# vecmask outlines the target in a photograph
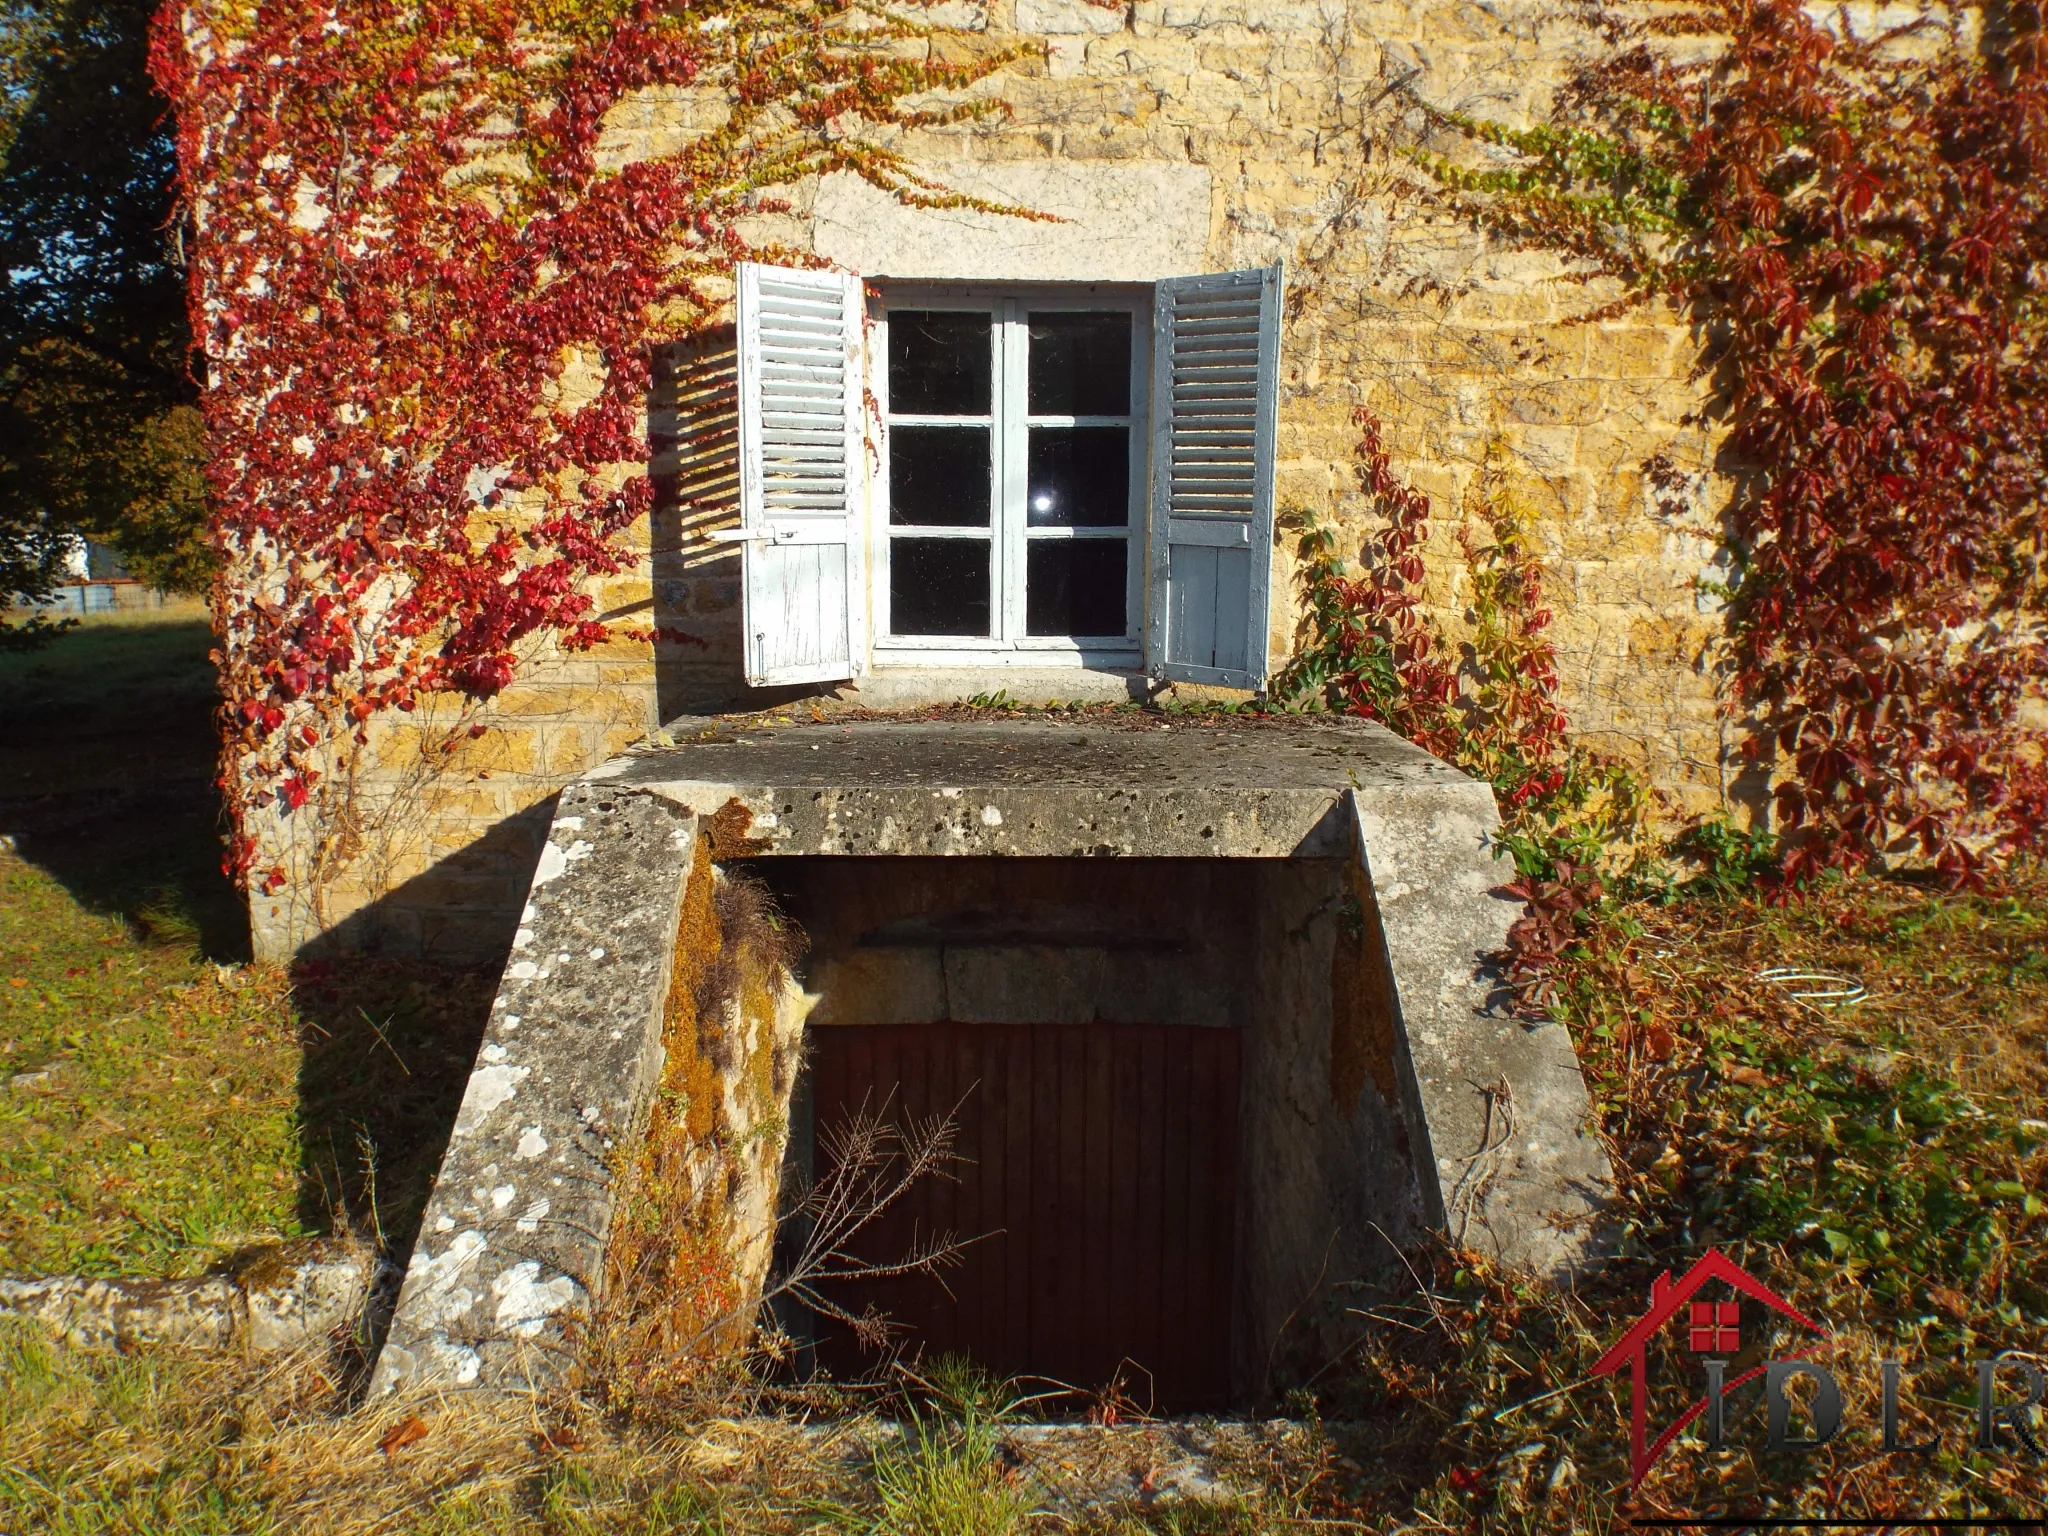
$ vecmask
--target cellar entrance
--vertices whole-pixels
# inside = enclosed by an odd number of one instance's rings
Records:
[[[813,1119],[821,1149],[835,1144],[831,1128],[879,1105],[902,1123],[952,1118],[954,1159],[943,1176],[925,1178],[856,1237],[854,1254],[883,1267],[940,1233],[967,1240],[956,1264],[938,1273],[879,1277],[842,1284],[833,1299],[857,1316],[872,1308],[891,1319],[914,1349],[965,1354],[1001,1378],[1029,1377],[1096,1391],[1113,1385],[1140,1408],[1219,1410],[1228,1404],[1238,1148],[1239,1034],[1235,1029],[1166,1024],[1098,1023],[977,1024],[949,1022],[816,1029],[810,1059]],[[845,1326],[825,1319],[818,1338],[820,1362],[836,1376],[856,1375],[874,1364]]]
[[[863,1112],[904,1128],[950,1117],[953,1156],[858,1232],[849,1255],[882,1271],[947,1238],[962,1243],[955,1262],[934,1273],[874,1274],[840,1283],[826,1294],[845,1313],[883,1315],[904,1358],[961,1353],[995,1376],[1092,1394],[1114,1388],[1136,1407],[1159,1412],[1212,1411],[1264,1396],[1275,1331],[1317,1281],[1307,1232],[1329,1218],[1302,1205],[1325,1158],[1314,1119],[1282,1104],[1326,1102],[1329,977],[1341,895],[1336,860],[925,857],[789,857],[749,862],[810,941],[801,982],[813,1001],[793,1105],[786,1192],[832,1177],[838,1130]],[[817,1366],[841,1381],[872,1373],[886,1357],[841,1320],[802,1318]]]
[[[704,1248],[677,1329],[723,1326],[706,1309],[764,1293],[776,1251],[797,1240],[831,1158],[830,1128],[857,1105],[956,1119],[958,1162],[846,1241],[883,1266],[948,1233],[969,1245],[942,1285],[860,1273],[830,1310],[888,1311],[902,1355],[963,1351],[1000,1376],[1042,1375],[1164,1412],[1272,1405],[1356,1342],[1360,1283],[1397,1276],[1400,1248],[1433,1227],[1510,1262],[1559,1273],[1591,1251],[1610,1178],[1567,1033],[1510,1015],[1489,965],[1513,920],[1491,791],[1375,727],[1358,723],[1133,716],[702,726],[689,741],[626,754],[562,791],[376,1373],[374,1390],[427,1383],[535,1386],[563,1369],[590,1313],[619,1301],[608,1267],[648,1166]],[[760,880],[810,940],[797,968],[754,977],[725,948],[765,914],[738,893]],[[789,1316],[778,1320],[839,1376],[884,1366],[816,1316]]]

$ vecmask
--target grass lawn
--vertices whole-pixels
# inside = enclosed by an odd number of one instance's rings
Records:
[[[299,1233],[298,1043],[287,979],[272,969],[216,967],[189,944],[149,944],[123,917],[86,910],[53,876],[14,855],[0,855],[0,1060],[12,1083],[0,1105],[0,1267],[11,1273],[192,1273],[242,1247]]]
[[[474,1050],[493,979],[471,971],[380,963],[284,968],[248,965],[246,918],[218,863],[210,637],[201,614],[94,618],[39,652],[0,655],[0,829],[15,847],[0,857],[0,1274],[191,1275],[250,1247],[344,1226],[405,1236],[421,1204]]]
[[[1556,981],[1618,1177],[1616,1256],[1567,1291],[1535,1284],[1446,1243],[1414,1252],[1400,1282],[1350,1298],[1369,1331],[1294,1407],[1305,1426],[1285,1451],[1242,1471],[1248,1496],[1227,1507],[1055,1519],[1028,1514],[1003,1450],[997,1387],[922,1395],[927,1434],[857,1465],[807,1453],[784,1427],[731,1417],[752,1400],[709,1392],[694,1417],[632,1418],[594,1390],[529,1401],[422,1397],[349,1413],[332,1361],[74,1351],[23,1325],[0,1325],[0,1533],[508,1533],[823,1532],[1011,1536],[1033,1531],[1618,1533],[1634,1518],[1743,1513],[2016,1518],[2041,1513],[2048,1473],[2017,1450],[1973,1451],[1975,1362],[1999,1353],[2048,1360],[2048,872],[2027,866],[1972,894],[1881,878],[1831,884],[1780,907],[1739,885],[1603,903]],[[95,626],[31,657],[0,657],[0,828],[18,842],[0,870],[0,1270],[191,1274],[249,1245],[348,1225],[407,1246],[492,990],[489,975],[367,962],[279,969],[246,964],[235,902],[215,870],[204,626],[163,622]],[[1628,1493],[1626,1381],[1590,1373],[1666,1268],[1678,1271],[1716,1245],[1832,1330],[1813,1347],[1849,1395],[1849,1422],[1835,1444],[1793,1460],[1761,1453],[1754,1385],[1731,1396],[1730,1450],[1681,1438],[1636,1494]],[[1884,1454],[1873,1400],[1880,1360],[1906,1361],[1905,1439],[1940,1438],[1931,1452]],[[1698,1392],[1696,1363],[1669,1340],[1651,1421],[1669,1420]],[[1857,990],[1774,980],[1773,968],[1839,973]],[[1751,1358],[1792,1347],[1744,1326]]]

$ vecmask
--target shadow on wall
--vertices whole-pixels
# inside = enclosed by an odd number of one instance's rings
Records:
[[[834,691],[830,684],[754,690],[746,683],[739,545],[707,541],[710,531],[740,526],[737,363],[735,327],[725,324],[659,353],[649,410],[650,474],[656,492],[650,527],[655,621],[663,637],[656,645],[656,693],[659,719],[766,707]]]
[[[550,796],[496,823],[478,839],[390,889],[382,897],[356,910],[306,947],[304,957],[371,956],[417,958],[444,963],[502,965],[518,925],[519,914],[554,813],[556,796]]]

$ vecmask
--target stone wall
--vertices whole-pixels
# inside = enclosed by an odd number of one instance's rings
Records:
[[[1398,90],[1495,117],[1528,119],[1584,39],[1541,0],[1484,8],[1448,0],[1144,0],[1125,6],[1081,0],[951,0],[937,12],[956,29],[909,46],[959,58],[1027,42],[1028,54],[975,89],[1009,103],[1007,119],[916,133],[903,146],[941,180],[1060,213],[1062,224],[900,209],[847,177],[794,188],[790,208],[757,231],[879,276],[1135,279],[1286,262],[1290,289],[1283,353],[1279,503],[1339,518],[1354,544],[1371,515],[1352,474],[1358,406],[1380,414],[1398,469],[1431,496],[1437,516],[1428,554],[1428,601],[1455,629],[1468,585],[1454,530],[1489,451],[1538,519],[1571,720],[1583,740],[1640,762],[1684,811],[1718,804],[1734,786],[1710,668],[1720,621],[1694,582],[1723,572],[1711,438],[1684,423],[1698,399],[1686,329],[1667,313],[1572,325],[1613,294],[1564,280],[1547,260],[1495,250],[1421,206],[1400,149],[1419,124],[1400,115]],[[624,641],[580,658],[540,652],[485,717],[492,730],[445,753],[430,719],[380,722],[364,797],[378,836],[317,910],[257,900],[259,946],[274,954],[340,922],[349,941],[452,954],[499,952],[539,830],[515,819],[569,778],[676,715],[784,702],[788,695],[749,694],[740,675],[738,555],[700,535],[734,521],[732,342],[727,330],[670,359],[649,416],[662,497],[636,571],[601,584],[599,611],[632,624],[660,623],[704,644]],[[715,92],[665,90],[617,108],[605,152],[615,163],[676,148],[721,119]],[[991,685],[985,676],[873,676],[846,703],[962,695]],[[1015,697],[1123,696],[1124,684],[1097,674],[1001,677]],[[1273,657],[1295,644],[1292,560],[1276,556]],[[1649,493],[1643,466],[1660,454],[1678,471],[1679,492]]]

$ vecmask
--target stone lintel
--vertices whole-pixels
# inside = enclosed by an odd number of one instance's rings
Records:
[[[661,1029],[683,889],[696,849],[696,822],[660,796],[617,793],[603,783],[578,782],[562,792],[484,1037],[420,1231],[372,1385],[372,1395],[415,1384],[517,1387],[548,1381],[569,1364],[564,1325],[586,1312],[599,1282],[622,1148],[639,1131],[662,1062]]]
[[[940,161],[919,167],[941,186],[1000,207],[1051,215],[1051,221],[956,207],[915,207],[851,173],[838,172],[822,177],[813,207],[812,240],[817,254],[864,277],[948,281],[1130,283],[1218,270],[1211,255],[1212,175],[1205,165],[1165,162],[1143,164],[1035,160],[994,162]]]

